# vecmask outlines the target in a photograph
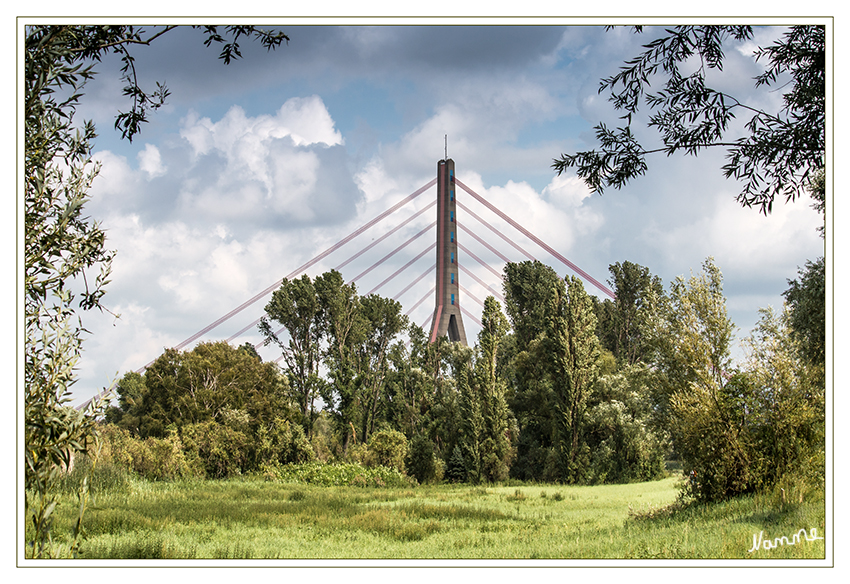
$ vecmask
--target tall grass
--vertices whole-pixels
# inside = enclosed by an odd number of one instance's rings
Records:
[[[224,481],[130,482],[127,488],[99,494],[86,515],[87,538],[80,549],[84,558],[258,559],[263,558],[459,558],[824,558],[824,540],[749,553],[754,535],[763,530],[765,538],[788,536],[803,528],[824,532],[823,497],[785,503],[771,495],[745,497],[713,505],[683,505],[677,502],[678,489],[675,478],[640,484],[575,487],[557,485],[487,486],[440,485],[398,488],[332,487],[255,479],[233,479]],[[72,505],[61,505],[60,514],[70,526]]]

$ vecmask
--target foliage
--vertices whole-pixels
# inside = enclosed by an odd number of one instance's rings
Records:
[[[262,425],[258,428],[253,447],[255,451],[255,465],[260,466],[266,464],[275,464],[304,463],[313,461],[316,457],[313,447],[306,437],[301,424],[295,424],[278,417],[268,424]]]
[[[745,43],[752,41],[753,32],[750,26],[684,25],[671,28],[644,46],[645,51],[625,64],[618,73],[601,81],[599,92],[609,90],[614,109],[624,111],[625,126],[614,130],[601,123],[594,127],[601,149],[563,155],[552,164],[559,174],[573,166],[593,191],[602,193],[606,187],[622,188],[627,182],[647,172],[647,154],[662,152],[669,155],[682,151],[692,156],[709,147],[728,148],[727,162],[722,169],[726,177],[745,181],[738,199],[745,206],[759,205],[764,213],[769,213],[776,195],[791,201],[805,193],[813,176],[825,165],[825,27],[818,25],[795,25],[770,45],[758,48],[754,53],[755,60],[766,59],[765,71],[755,78],[755,86],[774,91],[783,88],[783,108],[777,112],[760,110],[706,84],[708,76],[723,71],[724,49],[730,42]],[[632,129],[633,116],[638,113],[642,100],[652,111],[647,125],[659,131],[663,146],[647,149],[639,143]],[[746,134],[734,139],[727,137],[731,123],[738,113],[749,117],[745,124]],[[664,76],[663,86],[655,93],[647,93],[651,85],[660,86],[659,76]]]
[[[96,134],[92,122],[79,123],[73,119],[86,83],[95,73],[95,66],[108,51],[121,54],[124,94],[133,101],[130,110],[117,116],[115,126],[130,141],[147,119],[148,112],[161,106],[169,93],[161,83],[150,93],[140,90],[130,46],[149,43],[173,27],[167,27],[152,35],[134,26],[41,26],[27,26],[25,34],[24,114],[25,118],[25,233],[24,252],[25,354],[24,379],[26,509],[36,526],[37,543],[26,551],[37,556],[50,553],[50,516],[58,501],[51,493],[56,487],[58,469],[68,465],[75,453],[84,454],[93,443],[94,419],[104,411],[108,397],[105,392],[89,404],[83,416],[66,410],[85,331],[73,304],[83,310],[105,309],[102,301],[115,252],[106,249],[106,235],[98,224],[84,214],[89,189],[99,170],[91,160],[91,143]],[[207,36],[206,44],[225,43],[221,56],[226,63],[239,56],[238,37],[252,35],[270,50],[286,39],[285,35],[265,32],[251,27],[229,27],[223,36],[214,27],[201,27]],[[85,506],[81,501],[78,534]]]
[[[663,287],[659,278],[651,275],[648,268],[627,261],[610,264],[609,271],[613,277],[608,281],[615,293],[615,301],[607,300],[599,301],[594,298],[598,327],[598,336],[602,345],[613,353],[618,362],[630,365],[647,360],[648,354],[645,331],[651,307],[649,303],[653,293],[657,296],[662,295]]]
[[[546,339],[547,329],[552,318],[551,312],[554,306],[551,301],[553,294],[566,295],[565,282],[549,267],[537,261],[506,265],[504,283],[505,309],[514,333],[504,344],[509,369],[504,377],[509,384],[507,395],[508,403],[517,421],[519,432],[516,444],[516,459],[511,471],[511,476],[525,480],[541,480],[545,462],[555,434],[553,379],[549,349]]]
[[[145,391],[139,413],[139,436],[164,437],[169,427],[180,428],[187,425],[212,421],[223,425],[235,410],[247,418],[248,432],[256,432],[258,426],[270,422],[275,418],[290,411],[290,405],[286,393],[286,384],[273,363],[263,363],[248,353],[225,342],[199,343],[192,351],[182,352],[169,348],[148,367],[144,375]],[[129,413],[133,415],[136,409],[131,409]]]
[[[689,484],[690,493],[702,500],[715,500],[751,490],[751,462],[742,428],[732,420],[735,409],[725,396],[733,386],[727,386],[732,369],[730,351],[734,325],[728,317],[722,289],[722,274],[711,257],[704,262],[702,273],[687,280],[680,276],[671,283],[670,297],[663,299],[651,333],[655,351],[655,390],[663,423],[671,435],[675,449],[683,459],[685,473],[696,472],[696,479]]]
[[[482,329],[479,333],[477,348],[463,364],[457,377],[462,418],[460,443],[463,449],[467,479],[473,482],[485,481],[494,482],[505,480],[508,476],[510,467],[515,455],[512,440],[518,433],[515,420],[507,403],[506,396],[507,386],[500,374],[499,360],[499,349],[509,330],[508,322],[495,298],[489,295],[485,300],[482,318]]]
[[[459,445],[456,445],[453,450],[451,455],[448,460],[445,474],[445,478],[450,482],[466,482],[467,476],[466,463],[464,459],[463,453]]]
[[[408,317],[403,314],[401,305],[398,301],[371,294],[360,299],[363,315],[368,327],[363,344],[358,347],[357,354],[361,379],[360,402],[363,406],[362,441],[368,441],[370,434],[375,430],[379,407],[383,402],[385,381],[389,371],[389,355],[394,339],[405,330],[408,324]]]
[[[758,324],[745,342],[748,353],[745,365],[746,385],[743,389],[751,391],[737,394],[736,399],[746,399],[746,426],[753,449],[755,479],[759,488],[774,487],[787,478],[814,487],[822,486],[824,480],[825,432],[825,397],[821,368],[808,362],[798,349],[798,343],[790,327],[790,318],[788,312],[778,315],[771,309],[763,309]]]
[[[325,404],[325,410],[332,413],[337,433],[341,436],[343,451],[347,450],[351,440],[357,441],[355,427],[361,427],[363,412],[358,395],[358,372],[357,349],[364,341],[368,325],[362,314],[359,296],[355,284],[345,284],[339,272],[332,270],[317,277],[314,284],[322,315],[320,323],[326,344],[323,354],[323,363],[328,372],[329,383],[322,385],[321,396]]]
[[[370,457],[374,462],[374,464],[394,469],[401,473],[405,472],[405,461],[408,451],[408,445],[406,437],[400,432],[393,430],[381,430],[370,435],[368,446]]]
[[[825,299],[826,281],[824,256],[812,262],[807,260],[805,268],[798,271],[799,279],[788,280],[789,287],[783,294],[788,305],[791,334],[798,343],[803,356],[810,365],[824,368],[826,355],[826,320]]]
[[[84,83],[92,76],[92,67],[84,67],[73,51],[73,36],[63,29],[39,28],[27,30],[24,84],[25,94],[25,215],[24,264],[25,352],[24,356],[25,476],[27,518],[36,524],[37,541],[29,553],[40,556],[49,552],[51,515],[58,502],[52,494],[61,467],[68,468],[74,453],[86,453],[93,431],[93,415],[103,410],[104,403],[92,402],[85,416],[67,408],[85,333],[80,319],[75,314],[74,302],[82,309],[102,308],[101,300],[108,280],[113,253],[105,249],[105,232],[82,213],[88,190],[99,169],[91,159],[91,143],[95,128],[89,123],[77,129],[72,118]]]
[[[259,327],[265,338],[265,345],[273,343],[280,347],[291,382],[291,388],[300,412],[303,424],[309,433],[316,414],[315,403],[322,386],[319,370],[322,331],[320,322],[321,318],[320,306],[312,280],[305,274],[300,279],[290,280],[284,279],[279,289],[273,292],[271,299],[265,307],[265,315],[261,320]],[[281,340],[272,326],[272,322],[278,323],[289,333],[287,341]]]
[[[224,478],[240,475],[249,463],[251,442],[249,437],[244,432],[229,425],[210,420],[181,427],[180,436],[189,457],[203,465],[205,475],[210,478]]]
[[[664,475],[664,460],[667,444],[666,434],[653,427],[652,420],[653,405],[649,391],[649,370],[643,363],[600,377],[596,383],[589,401],[584,435],[591,453],[590,464],[590,482],[624,483],[659,479]]]
[[[438,479],[437,473],[438,467],[433,443],[428,437],[421,434],[417,434],[410,441],[406,462],[406,467],[408,475],[414,478],[421,484],[432,482]]]
[[[366,442],[376,426],[384,400],[385,381],[389,371],[389,356],[394,339],[407,327],[408,322],[397,301],[374,295],[359,297],[353,284],[345,284],[337,271],[330,271],[312,280],[306,275],[291,281],[284,279],[279,289],[274,292],[259,326],[267,344],[274,343],[280,347],[301,414],[303,424],[310,435],[316,418],[315,401],[321,397],[333,415],[337,431],[342,436],[343,448],[347,449],[350,441]],[[280,338],[271,323],[278,323],[288,334],[286,339]],[[329,381],[323,378],[319,370],[322,364],[328,369]]]
[[[266,468],[266,474],[273,476],[277,481],[303,483],[320,486],[399,487],[411,487],[410,479],[395,469],[382,466],[366,467],[359,464],[326,464],[318,462],[312,462],[305,464],[290,464]]]
[[[113,424],[103,424],[98,426],[97,431],[100,441],[100,447],[96,460],[97,468],[116,468],[148,480],[174,480],[185,478],[204,476],[203,464],[197,457],[185,452],[184,444],[179,435],[173,431],[163,438],[149,437],[143,439],[133,435],[127,430]]]
[[[578,277],[571,277],[567,280],[566,293],[560,293],[556,287],[550,299],[551,315],[547,336],[549,350],[552,362],[552,380],[555,410],[555,451],[558,457],[559,479],[568,482],[583,481],[586,467],[587,446],[584,442],[583,435],[587,402],[598,372],[600,353],[599,342],[596,336],[596,319],[591,301]]]

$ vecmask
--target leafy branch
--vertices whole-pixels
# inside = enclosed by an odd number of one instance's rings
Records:
[[[729,40],[742,41],[752,39],[752,29],[746,26],[681,26],[665,30],[665,35],[643,46],[647,50],[625,63],[618,73],[601,81],[599,92],[609,91],[614,110],[624,111],[625,126],[611,131],[603,122],[594,127],[600,149],[561,155],[551,166],[560,174],[573,167],[592,190],[601,194],[606,187],[621,188],[648,170],[646,155],[663,152],[669,156],[681,150],[692,156],[707,148],[728,147],[727,163],[723,167],[724,176],[744,182],[737,199],[745,206],[759,205],[764,213],[770,212],[775,198],[782,195],[788,202],[807,192],[813,172],[823,168],[825,145],[825,30],[818,26],[795,26],[773,45],[757,49],[755,59],[768,59],[767,71],[755,78],[757,87],[774,85],[783,73],[791,74],[782,111],[774,114],[746,105],[731,95],[705,86],[707,69],[723,70],[723,44]],[[656,128],[661,137],[663,147],[646,150],[636,139],[631,128],[633,117],[643,102],[652,110],[647,126]],[[749,134],[730,141],[725,136],[737,110],[753,114],[745,126]],[[700,65],[694,72],[684,76],[680,66],[695,56],[699,57]],[[646,92],[657,75],[668,77],[663,88],[654,94]]]

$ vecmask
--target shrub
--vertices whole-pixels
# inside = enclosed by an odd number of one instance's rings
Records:
[[[267,464],[281,464],[310,462],[315,459],[314,451],[301,426],[277,417],[269,426],[262,426],[257,430],[256,445],[256,460],[258,465]]]
[[[280,481],[312,484],[322,486],[343,486],[407,488],[413,484],[410,478],[404,475],[397,470],[381,466],[365,467],[359,464],[329,464],[315,461],[310,463],[281,465],[273,467],[267,466],[263,470],[267,476],[272,475]]]
[[[212,478],[224,478],[239,475],[248,470],[250,439],[245,433],[212,421],[208,421],[181,427],[181,435],[187,455],[195,464],[202,464],[206,476]]]
[[[445,477],[449,482],[465,482],[467,479],[467,472],[464,458],[460,446],[455,445],[451,456],[446,464]]]
[[[408,448],[407,440],[403,433],[393,430],[382,430],[372,434],[369,438],[369,446],[368,444],[369,457],[366,459],[370,466],[377,465],[393,468],[402,473],[405,471],[405,460]]]
[[[424,483],[431,482],[436,480],[437,471],[436,458],[434,452],[434,445],[428,437],[421,435],[415,435],[410,443],[407,460],[407,469],[408,475],[412,476],[420,483]]]
[[[152,480],[169,480],[200,475],[198,467],[193,466],[184,454],[180,438],[173,432],[168,438],[163,439],[150,437],[143,440],[139,439],[132,439],[128,444],[128,453],[132,461],[132,470],[143,477]]]
[[[172,479],[203,475],[202,469],[193,467],[183,451],[183,443],[177,434],[173,432],[166,438],[155,438],[151,437],[144,439],[133,437],[127,430],[111,424],[105,424],[98,427],[99,449],[94,471],[107,474],[117,472],[118,468],[133,472],[142,477],[152,480]],[[109,480],[120,480],[116,478]]]

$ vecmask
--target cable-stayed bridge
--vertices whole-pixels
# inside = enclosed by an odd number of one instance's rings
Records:
[[[482,296],[492,295],[502,302],[502,269],[505,263],[543,258],[542,263],[560,263],[582,279],[590,292],[593,288],[613,300],[614,292],[571,261],[456,177],[453,160],[447,158],[437,162],[437,176],[303,264],[173,347],[180,351],[201,340],[215,338],[242,345],[246,338],[258,338],[258,326],[267,302],[283,281],[301,277],[319,265],[319,271],[326,271],[328,264],[341,273],[346,283],[356,283],[361,296],[377,293],[401,302],[406,315],[420,318],[419,326],[429,332],[432,343],[438,336],[448,336],[452,341],[466,342],[464,318],[481,326],[479,316],[484,304]],[[372,235],[370,242],[364,245],[362,235]],[[409,260],[390,272],[399,262],[398,257]],[[265,343],[261,340],[253,345],[259,350]],[[502,220],[498,227],[493,225],[494,218]],[[473,211],[469,204],[477,205],[480,212]],[[144,371],[153,361],[137,370]]]

